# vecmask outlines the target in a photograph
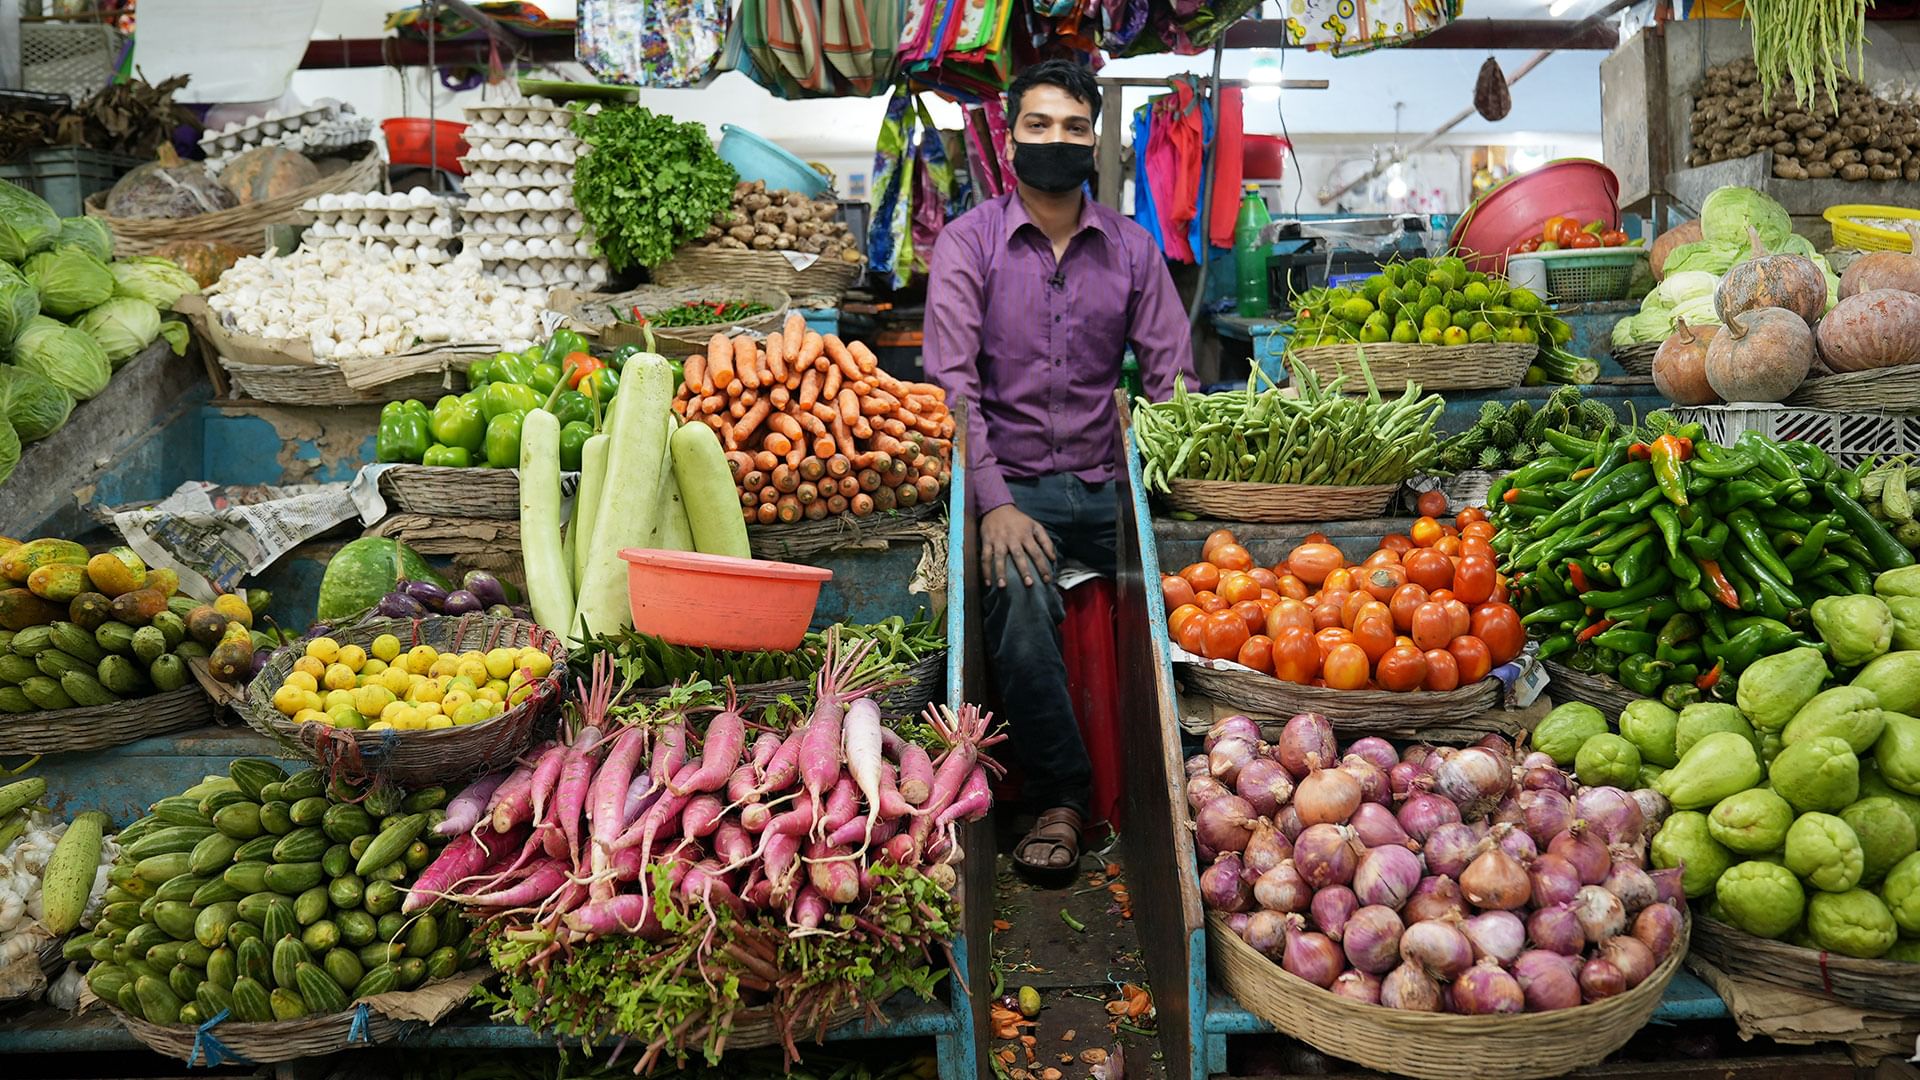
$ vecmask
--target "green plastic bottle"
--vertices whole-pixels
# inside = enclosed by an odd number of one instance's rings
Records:
[[[1237,312],[1241,317],[1256,318],[1267,315],[1269,308],[1267,254],[1267,246],[1260,242],[1259,231],[1272,220],[1256,184],[1244,185],[1244,196],[1236,219],[1234,249],[1236,277]]]

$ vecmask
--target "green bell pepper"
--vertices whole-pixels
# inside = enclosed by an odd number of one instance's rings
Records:
[[[477,387],[494,380],[492,373],[495,361],[501,356],[512,357],[516,355],[511,353],[499,353],[495,357],[482,359],[474,362],[467,367],[465,374],[470,387]]]
[[[576,332],[566,329],[556,331],[541,348],[542,360],[558,369],[564,368],[564,359],[571,353],[589,351],[589,344],[586,339]]]
[[[592,403],[586,395],[574,390],[567,390],[560,393],[555,400],[552,409],[563,428],[568,424],[578,421],[588,422],[591,426],[595,418],[595,411]]]
[[[501,353],[496,355],[490,367],[488,382],[492,384],[505,384],[526,385],[529,380],[534,365],[518,355],[509,353]]]
[[[515,411],[523,413],[541,406],[545,397],[530,386],[514,383],[498,382],[490,385],[483,395],[481,407],[483,414],[489,423],[498,416]]]
[[[529,373],[527,384],[542,395],[550,394],[562,377],[561,368],[549,363],[543,363],[533,367]]]
[[[429,466],[465,468],[471,465],[471,455],[468,448],[462,446],[434,445],[426,449],[422,464]]]
[[[1668,670],[1668,665],[1660,662],[1650,655],[1642,652],[1627,656],[1618,667],[1616,678],[1631,691],[1642,696],[1650,696],[1659,692]]]
[[[436,442],[447,447],[456,447],[471,451],[480,449],[485,436],[486,418],[481,408],[453,395],[445,395],[436,403],[430,415],[428,425],[430,433]]]
[[[1570,650],[1575,646],[1575,635],[1570,632],[1562,632],[1547,638],[1539,644],[1537,658],[1543,661]]]
[[[1649,653],[1656,647],[1656,635],[1652,632],[1616,626],[1612,627],[1591,639],[1595,647],[1613,650],[1630,656]]]
[[[595,433],[591,423],[587,421],[576,420],[564,424],[561,431],[559,450],[562,471],[578,471],[581,467],[582,449],[586,441]]]
[[[1676,681],[1665,686],[1660,696],[1661,703],[1670,709],[1677,712],[1689,705],[1699,702],[1702,697],[1700,690],[1689,681],[1685,682]]]
[[[431,443],[423,407],[417,412],[409,405],[418,406],[419,402],[391,402],[382,407],[376,431],[375,459],[384,463],[420,463]]]
[[[643,347],[637,344],[630,344],[619,347],[606,361],[607,365],[617,371],[623,371],[626,364],[633,356],[638,355],[646,351]]]
[[[487,466],[497,468],[517,468],[519,464],[522,426],[526,413],[522,411],[511,411],[497,414],[489,420],[484,442]]]
[[[603,405],[610,403],[617,392],[619,381],[619,374],[610,368],[601,368],[585,376],[580,380],[579,391],[590,394]]]

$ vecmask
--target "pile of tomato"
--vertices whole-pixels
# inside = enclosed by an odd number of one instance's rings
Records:
[[[1604,247],[1637,246],[1639,241],[1630,239],[1624,231],[1607,225],[1604,220],[1594,220],[1583,225],[1576,217],[1557,215],[1546,219],[1538,235],[1530,237],[1519,244],[1515,250],[1522,253],[1568,249],[1582,249]]]
[[[1490,544],[1495,531],[1482,509],[1469,508],[1446,522],[1433,515],[1420,516],[1407,534],[1388,535],[1365,561],[1355,566],[1322,534],[1310,534],[1272,568],[1260,566],[1229,530],[1215,531],[1204,543],[1202,560],[1161,579],[1170,636],[1185,651],[1214,659],[1227,659],[1296,684],[1351,690],[1446,691],[1476,682],[1521,653],[1526,637]]]

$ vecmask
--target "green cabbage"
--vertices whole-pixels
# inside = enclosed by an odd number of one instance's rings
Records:
[[[31,256],[21,269],[39,293],[41,310],[51,315],[67,319],[112,297],[115,281],[105,262],[78,246],[64,245]]]
[[[1719,282],[1715,275],[1702,271],[1686,271],[1667,275],[1649,298],[1650,303],[1656,295],[1660,304],[1670,308],[1677,307],[1685,301],[1702,296],[1711,298],[1716,290]]]
[[[22,442],[29,442],[48,436],[63,426],[75,404],[74,398],[63,389],[38,374],[18,367],[0,366],[0,421],[9,422]]]
[[[192,276],[170,260],[147,256],[115,261],[108,266],[115,281],[115,294],[142,300],[162,310],[170,310],[181,295],[199,293],[198,284]]]
[[[99,219],[88,217],[63,218],[56,243],[76,245],[103,261],[112,259],[113,236],[106,224]]]
[[[0,355],[4,355],[14,339],[30,320],[39,313],[39,298],[37,290],[9,264],[0,261]]]
[[[74,321],[73,326],[93,338],[103,349],[110,363],[115,369],[136,354],[159,335],[161,328],[160,313],[154,306],[144,301],[128,297],[116,297],[84,312]]]
[[[1632,316],[1620,318],[1615,324],[1611,334],[1611,344],[1616,347],[1630,345],[1636,343],[1633,327]]]
[[[1747,187],[1729,186],[1716,190],[1705,199],[1701,207],[1701,222],[1703,237],[1707,243],[1732,245],[1745,249],[1750,245],[1749,227],[1758,232],[1761,244],[1769,251],[1779,251],[1792,233],[1791,219],[1782,206],[1758,191]]]
[[[88,400],[103,391],[112,376],[112,368],[102,347],[85,333],[44,316],[35,316],[15,342],[14,361],[17,366],[45,377],[80,400]]]
[[[1682,319],[1691,326],[1720,325],[1718,313],[1712,292],[1705,295],[1692,297],[1683,301],[1674,307],[1670,317]]]
[[[1668,275],[1692,271],[1711,273],[1717,277],[1750,255],[1750,249],[1744,241],[1739,245],[1714,243],[1703,241],[1676,246],[1669,254],[1663,270]]]
[[[5,181],[0,181],[0,262],[22,263],[30,255],[52,244],[60,234],[60,218],[47,203],[31,191]]]
[[[10,477],[16,466],[21,455],[21,439],[8,422],[0,419],[0,485],[4,485]]]
[[[1664,341],[1671,332],[1671,312],[1665,308],[1656,307],[1647,309],[1632,317],[1634,335],[1637,341],[1644,343]]]

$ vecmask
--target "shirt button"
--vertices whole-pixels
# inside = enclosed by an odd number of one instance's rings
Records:
[[[1057,323],[1061,321],[1061,315],[1055,314],[1053,318],[1053,322]]]

